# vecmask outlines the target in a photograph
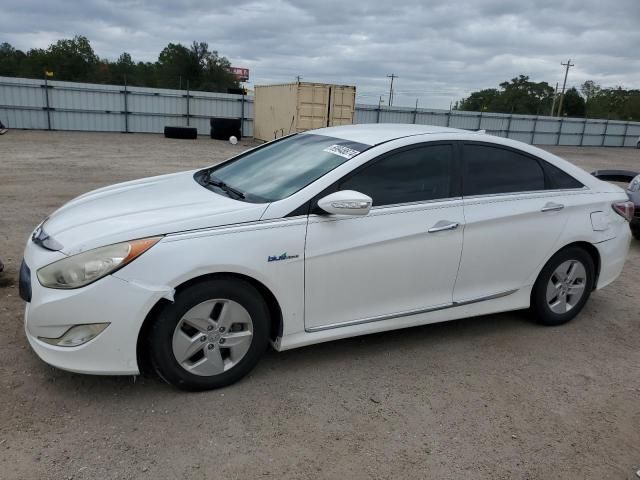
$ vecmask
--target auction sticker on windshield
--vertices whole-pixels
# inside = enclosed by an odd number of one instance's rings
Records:
[[[340,156],[344,158],[350,159],[362,152],[349,148],[345,146],[334,144],[324,149],[323,151],[334,154]]]

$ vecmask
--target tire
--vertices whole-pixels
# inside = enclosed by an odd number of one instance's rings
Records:
[[[213,389],[227,386],[239,380],[252,370],[267,347],[270,319],[267,304],[259,292],[248,282],[229,276],[197,283],[176,294],[174,303],[167,305],[159,314],[149,333],[149,348],[151,364],[160,377],[168,383],[180,389],[193,391]]]
[[[239,141],[242,137],[241,128],[241,120],[238,118],[219,118],[215,117],[210,119],[210,124],[211,128],[210,135],[212,139],[227,140],[232,136],[236,136]]]
[[[595,276],[595,269],[594,262],[590,254],[580,247],[569,247],[558,252],[549,260],[540,273],[532,290],[531,299],[531,310],[540,324],[551,326],[561,325],[573,319],[582,309],[586,303],[594,286]],[[574,265],[578,268],[574,272],[574,280],[565,277],[566,283],[562,282],[563,271],[568,271]],[[551,289],[550,281],[559,286],[555,290]],[[578,288],[582,284],[582,289]]]
[[[210,135],[211,139],[224,140],[228,140],[231,136],[235,136],[239,141],[242,137],[241,131],[236,129],[227,129],[211,128]]]
[[[197,129],[193,127],[184,127],[164,126],[164,134],[165,138],[184,139],[197,139]]]
[[[636,224],[638,225],[631,226],[631,232],[635,239],[640,240],[640,224]]]
[[[240,118],[214,117],[210,119],[210,128],[230,129],[234,129],[236,130],[240,128],[241,120]]]

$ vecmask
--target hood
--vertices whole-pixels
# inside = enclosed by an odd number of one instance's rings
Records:
[[[42,228],[46,234],[62,246],[61,252],[69,255],[101,246],[128,240],[183,231],[241,223],[259,220],[268,205],[243,202],[216,193],[205,188],[193,179],[194,171],[147,178],[118,184],[93,191],[75,198],[56,211],[47,219]]]

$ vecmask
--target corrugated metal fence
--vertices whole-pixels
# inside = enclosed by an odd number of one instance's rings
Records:
[[[357,105],[354,123],[405,123],[434,125],[473,130],[485,130],[490,134],[509,138],[531,144],[548,145],[635,147],[640,135],[640,123],[620,121],[577,118],[563,118],[543,116],[518,115],[426,109],[419,109],[363,105]]]
[[[204,92],[50,81],[45,85],[44,80],[4,77],[0,77],[0,120],[12,128],[160,133],[165,125],[197,127],[200,135],[209,134],[209,117],[244,118],[243,135],[253,136],[253,97],[227,94]],[[445,126],[473,130],[485,130],[491,134],[540,145],[619,146],[635,147],[640,135],[640,122],[519,115],[377,106],[357,104],[354,123],[410,123]]]
[[[48,81],[45,89],[45,80],[0,77],[0,120],[11,128],[126,132],[162,132],[165,125],[197,127],[199,134],[208,135],[210,130],[209,121],[211,117],[244,118],[243,131],[246,136],[253,136],[253,98],[236,95],[205,92],[93,84],[53,81]]]

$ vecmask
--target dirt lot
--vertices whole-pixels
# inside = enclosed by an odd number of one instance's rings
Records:
[[[184,394],[152,378],[78,376],[48,367],[31,352],[23,333],[23,304],[17,293],[17,272],[25,239],[41,219],[64,202],[80,193],[119,181],[202,166],[246,149],[247,141],[235,146],[207,139],[192,141],[167,140],[155,135],[138,135],[11,131],[0,139],[0,256],[7,266],[0,278],[0,477],[4,479],[58,478],[231,478],[503,478],[632,479],[640,465],[640,242],[635,241],[622,277],[609,287],[595,293],[583,313],[574,322],[559,328],[540,328],[521,313],[488,316],[329,343],[282,353],[269,352],[251,376],[230,388],[206,393]],[[550,149],[586,168],[620,167],[640,169],[640,151],[631,149],[565,148]]]

